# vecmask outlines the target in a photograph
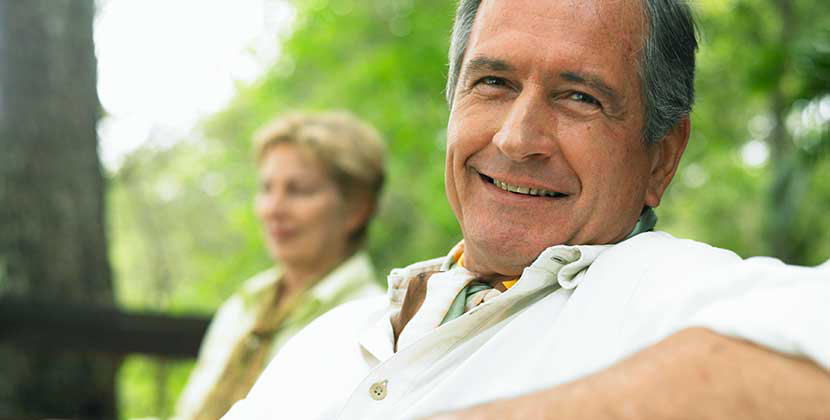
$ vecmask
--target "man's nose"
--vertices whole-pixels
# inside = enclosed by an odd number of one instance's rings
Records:
[[[499,130],[493,137],[493,142],[505,156],[514,161],[520,162],[532,159],[547,158],[555,152],[557,145],[554,135],[555,121],[551,117],[546,100],[542,95],[526,91],[521,93],[512,104]]]

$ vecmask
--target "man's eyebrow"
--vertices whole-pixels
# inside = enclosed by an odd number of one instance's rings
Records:
[[[488,70],[493,71],[509,71],[513,70],[513,66],[503,60],[484,57],[475,57],[468,61],[465,67],[467,71],[475,71],[479,72]]]
[[[615,90],[609,86],[599,77],[596,75],[566,71],[559,73],[560,78],[569,81],[589,86],[600,91],[604,95],[612,99],[616,99],[618,96]]]

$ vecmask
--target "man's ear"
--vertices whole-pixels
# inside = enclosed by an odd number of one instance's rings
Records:
[[[666,189],[673,178],[689,139],[691,124],[689,117],[687,116],[676,123],[674,127],[656,144],[648,146],[652,148],[652,161],[647,190],[645,204],[651,207],[657,207]]]

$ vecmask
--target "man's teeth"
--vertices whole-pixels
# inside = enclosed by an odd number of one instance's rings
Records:
[[[513,185],[505,183],[495,179],[493,179],[493,184],[504,190],[520,194],[530,195],[537,196],[546,196],[553,197],[562,196],[563,194],[547,190]]]

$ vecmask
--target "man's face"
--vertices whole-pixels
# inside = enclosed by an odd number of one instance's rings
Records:
[[[446,169],[446,191],[464,234],[467,267],[483,274],[517,275],[546,248],[556,244],[608,244],[623,239],[633,228],[644,205],[656,206],[667,183],[655,176],[662,147],[643,145],[644,105],[638,71],[645,21],[640,2],[593,0],[525,0],[505,1],[485,0],[479,9],[464,59],[449,121]]]

